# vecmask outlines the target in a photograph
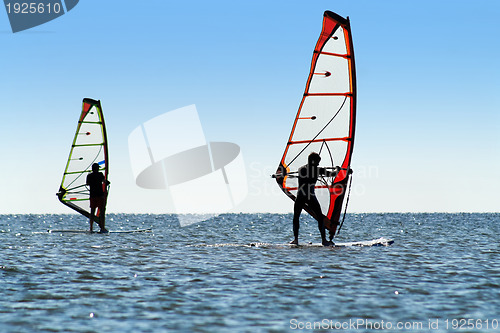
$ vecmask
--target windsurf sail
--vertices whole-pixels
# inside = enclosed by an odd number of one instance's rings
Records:
[[[342,168],[335,177],[321,177],[316,184],[315,192],[322,209],[323,216],[315,216],[314,212],[306,205],[305,210],[316,219],[322,218],[326,228],[330,230],[330,235],[334,235],[340,223],[343,205],[351,173],[351,159],[354,141],[356,110],[356,85],[353,47],[349,17],[344,18],[330,11],[324,13],[322,30],[314,50],[310,72],[307,81],[305,91],[292,127],[291,133],[282,158],[274,176],[279,186],[291,199],[295,200],[298,188],[297,170],[303,165],[307,164],[308,155],[312,152],[318,153],[322,157],[320,166],[331,171],[336,165]]]
[[[91,168],[93,163],[98,163],[100,167],[99,169],[104,175],[106,180],[108,179],[109,161],[106,131],[103,114],[100,102],[86,97],[83,101],[82,111],[78,121],[77,127],[60,187],[57,196],[62,203],[78,212],[86,217],[90,217],[90,194],[88,186],[86,184],[86,177],[92,170]],[[101,212],[97,211],[95,221],[99,222],[99,216]]]

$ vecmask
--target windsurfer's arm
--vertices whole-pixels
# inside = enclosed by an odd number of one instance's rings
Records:
[[[104,179],[103,178],[103,183],[105,187],[104,188],[105,195],[107,196],[110,184],[110,182],[108,180]]]
[[[293,172],[283,173],[276,173],[271,175],[271,178],[282,178],[286,177],[293,178],[298,178],[299,176],[299,171],[291,171]]]
[[[329,171],[325,168],[319,168],[319,173],[328,177],[335,177],[338,173],[340,170],[340,166],[339,168],[338,166],[334,168],[333,171]]]
[[[344,170],[348,171],[349,175],[353,173],[353,170],[349,168],[348,169],[339,167],[340,166],[336,166],[333,170],[334,171],[328,171],[328,170],[324,168],[320,168],[320,174],[330,177],[334,177],[338,174],[340,170]]]
[[[110,182],[105,178],[104,174],[100,173],[100,176],[102,180],[103,184],[105,184],[107,186],[111,185],[110,184]]]

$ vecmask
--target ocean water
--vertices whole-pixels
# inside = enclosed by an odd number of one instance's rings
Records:
[[[311,247],[246,247],[251,241],[282,245],[292,238],[291,215],[265,214],[227,214],[182,229],[173,215],[109,215],[107,225],[112,230],[153,227],[152,233],[118,234],[59,234],[35,233],[49,229],[87,229],[86,220],[76,215],[0,215],[0,332],[327,332],[341,330],[347,332],[452,332],[500,332],[500,214],[437,214],[348,214],[338,241],[356,241],[387,237],[395,240],[392,246],[335,248]],[[302,214],[300,242],[320,242],[315,221]]]

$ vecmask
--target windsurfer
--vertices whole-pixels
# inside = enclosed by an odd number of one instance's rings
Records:
[[[321,158],[318,153],[313,152],[308,157],[308,164],[299,168],[298,173],[298,183],[299,185],[297,195],[294,206],[293,226],[294,238],[290,243],[298,245],[299,225],[299,219],[302,209],[307,205],[312,214],[318,222],[318,227],[320,231],[323,245],[328,246],[334,245],[332,241],[327,241],[325,234],[324,217],[322,213],[320,205],[315,195],[315,185],[319,175],[323,175],[329,177],[333,177],[339,172],[339,167],[336,167],[332,173],[324,168],[318,167]]]
[[[109,231],[105,227],[105,210],[107,194],[105,187],[111,183],[106,180],[102,172],[99,171],[99,164],[95,163],[92,166],[92,173],[87,174],[86,183],[90,189],[90,207],[91,209],[89,223],[90,221],[90,232],[94,231],[93,230],[93,223],[94,221],[96,208],[98,209],[99,219],[98,224],[100,228],[100,232],[104,233]]]

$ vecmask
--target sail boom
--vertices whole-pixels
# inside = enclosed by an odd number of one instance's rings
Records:
[[[317,185],[316,187],[315,185],[315,189],[326,189],[331,188],[331,186],[325,185]],[[287,187],[283,188],[289,191],[297,191],[298,189],[298,187]]]

